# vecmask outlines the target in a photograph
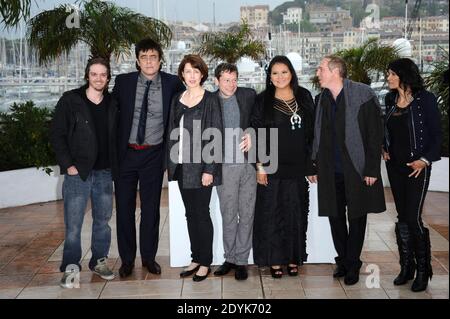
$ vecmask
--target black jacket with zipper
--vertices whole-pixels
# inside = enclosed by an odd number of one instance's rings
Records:
[[[98,152],[97,137],[92,116],[88,106],[83,95],[88,86],[84,86],[77,89],[65,92],[58,102],[56,107],[54,116],[51,127],[50,140],[56,155],[57,162],[60,167],[61,174],[67,174],[67,169],[72,165],[76,167],[82,180],[86,180],[94,166],[97,158]],[[117,129],[118,109],[116,100],[107,92],[104,98],[108,99],[107,108],[107,118],[104,120],[108,122],[108,135],[110,166],[113,178],[117,176],[118,169],[117,150]]]
[[[410,159],[413,161],[423,157],[431,162],[440,160],[442,140],[441,118],[438,106],[437,99],[434,94],[426,90],[421,90],[414,95],[414,99],[410,105],[410,111],[408,114],[408,127],[410,139]],[[385,151],[389,151],[390,142],[389,131],[387,127],[387,123],[395,109],[398,93],[394,91],[387,94],[385,98],[386,111],[385,116],[385,128],[384,147]]]

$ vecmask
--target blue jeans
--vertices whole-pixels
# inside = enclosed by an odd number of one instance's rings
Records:
[[[112,180],[110,168],[103,170],[93,170],[84,182],[79,175],[65,175],[62,189],[64,202],[65,239],[63,257],[62,263],[59,271],[64,272],[67,266],[71,264],[78,265],[81,271],[81,231],[87,204],[89,198],[91,199],[93,226],[92,224],[91,246],[92,256],[89,263],[89,267],[92,271],[97,264],[97,260],[107,256],[110,247],[111,239],[111,229],[108,223],[112,215]]]

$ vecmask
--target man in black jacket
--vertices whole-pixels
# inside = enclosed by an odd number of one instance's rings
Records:
[[[122,263],[118,273],[122,277],[128,277],[132,272],[137,251],[135,218],[137,187],[139,182],[141,216],[140,221],[140,250],[143,266],[147,268],[150,273],[157,274],[161,273],[160,265],[155,261],[158,245],[160,212],[160,201],[164,168],[164,153],[171,98],[175,93],[184,90],[184,86],[177,76],[171,75],[161,71],[161,66],[163,59],[163,52],[161,46],[149,38],[145,38],[136,44],[135,51],[138,71],[120,75],[116,77],[113,92],[119,103],[120,112],[118,134],[119,175],[115,183],[115,188],[117,219],[117,236],[119,253]]]
[[[344,277],[344,284],[353,285],[359,281],[359,272],[362,265],[360,257],[364,242],[367,218],[367,213],[379,213],[385,211],[385,201],[380,169],[383,132],[380,107],[376,96],[372,89],[367,85],[346,79],[347,71],[344,60],[336,56],[327,56],[322,61],[317,71],[320,85],[324,90],[317,98],[315,126],[312,159],[316,160],[318,176],[318,194],[319,216],[328,216],[330,224],[334,245],[338,255],[336,259],[337,268],[332,277]]]
[[[219,89],[216,93],[219,97],[221,103],[224,125],[224,152],[222,168],[222,185],[217,187],[222,217],[224,254],[225,262],[213,274],[217,276],[225,275],[234,267],[236,280],[244,280],[248,278],[247,267],[249,254],[252,246],[252,235],[255,203],[256,197],[256,174],[254,166],[242,155],[250,150],[251,144],[250,135],[243,132],[250,127],[250,120],[255,103],[256,93],[253,89],[237,87],[238,69],[234,64],[222,63],[215,70],[215,81]],[[235,131],[240,133],[236,140]]]
[[[88,62],[85,73],[86,85],[78,89],[64,93],[57,104],[51,130],[51,141],[62,174],[65,174],[63,185],[65,236],[63,259],[59,270],[64,273],[59,286],[66,288],[73,287],[74,274],[78,273],[81,269],[80,261],[82,256],[81,243],[81,230],[88,200],[91,199],[92,207],[92,241],[91,246],[92,256],[89,263],[89,268],[105,280],[111,280],[115,277],[112,271],[107,267],[107,256],[110,248],[111,236],[111,229],[108,223],[112,215],[112,179],[116,174],[117,168],[116,149],[117,103],[108,93],[107,89],[108,83],[111,77],[109,64],[103,58],[94,58]]]

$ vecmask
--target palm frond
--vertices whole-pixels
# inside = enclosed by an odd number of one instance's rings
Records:
[[[445,72],[449,73],[449,52],[442,49],[443,53],[442,59],[433,63],[433,70],[425,79],[425,84],[431,92],[432,91],[438,97],[438,101],[441,109],[444,115],[448,115],[449,103],[449,87],[448,83],[444,83],[444,78]]]
[[[425,83],[428,89],[436,95],[438,103],[441,113],[441,123],[443,135],[443,139],[441,149],[441,156],[449,157],[449,123],[448,119],[449,103],[449,85],[448,81],[449,73],[449,52],[440,47],[443,53],[441,59],[433,63],[434,70],[425,78]]]
[[[0,23],[4,23],[6,27],[15,27],[19,22],[22,18],[27,19],[30,14],[31,0],[0,0]]]
[[[132,45],[145,37],[149,37],[158,42],[164,47],[171,43],[172,33],[169,27],[161,21],[136,13],[129,9],[118,6],[113,3],[99,0],[84,0],[79,3],[82,7],[78,13],[80,22],[79,28],[67,28],[66,19],[69,15],[66,11],[66,6],[62,5],[52,10],[45,11],[30,20],[28,26],[28,37],[32,46],[37,49],[40,62],[45,63],[72,49],[80,41],[85,42],[90,48],[92,56],[100,56],[109,61],[113,55],[118,57],[123,54],[128,53]]]
[[[208,56],[213,60],[223,60],[229,63],[236,63],[241,57],[248,56],[255,60],[261,57],[265,52],[265,46],[263,42],[252,39],[252,33],[249,27],[246,23],[243,23],[239,29],[226,32],[209,32],[202,34],[201,41],[196,51],[199,54]]]
[[[370,84],[372,80],[371,75],[374,75],[378,78],[380,74],[385,72],[388,64],[395,59],[399,57],[397,49],[391,46],[385,46],[379,45],[378,39],[374,38],[371,38],[359,47],[343,50],[337,53],[337,54],[345,60],[348,71],[348,77],[352,80],[363,83]]]
[[[83,34],[82,38],[91,46],[91,55],[101,56],[108,59],[112,55],[119,56],[129,51],[132,45],[145,37],[149,37],[158,42],[164,47],[169,44],[172,37],[172,33],[169,27],[161,21],[134,12],[127,8],[123,8],[109,2],[95,0],[86,4],[83,14],[83,20],[86,26],[83,30]]]
[[[66,21],[69,15],[64,4],[52,10],[44,11],[34,17],[28,22],[27,37],[29,40],[31,46],[36,49],[40,63],[46,63],[56,58],[64,53],[68,53],[77,43],[80,39],[81,32],[79,28],[68,28]]]

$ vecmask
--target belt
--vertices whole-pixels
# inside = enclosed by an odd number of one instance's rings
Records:
[[[145,144],[140,145],[138,144],[133,144],[129,143],[128,146],[128,148],[136,150],[143,150],[148,149],[153,145]]]

